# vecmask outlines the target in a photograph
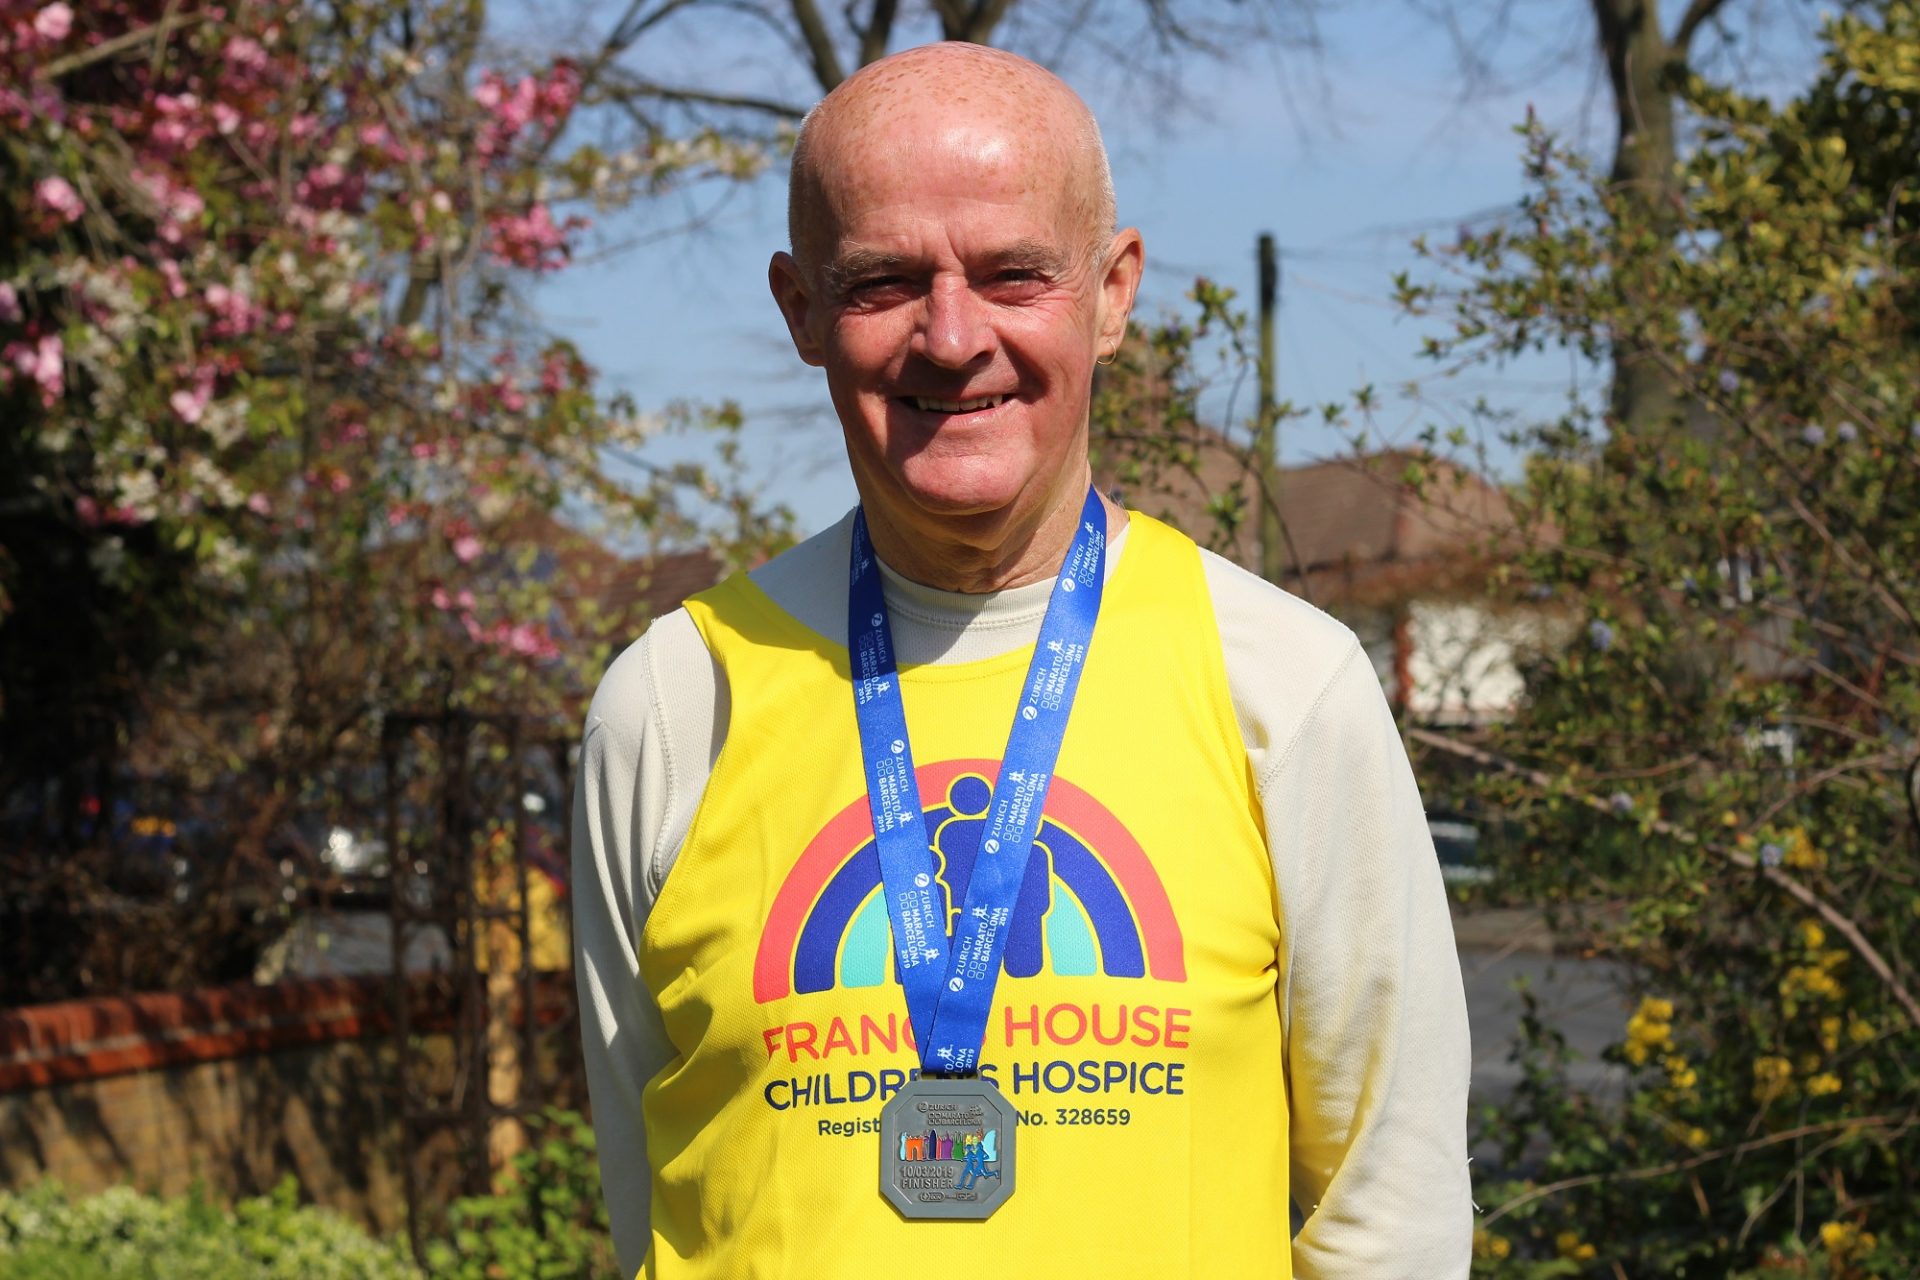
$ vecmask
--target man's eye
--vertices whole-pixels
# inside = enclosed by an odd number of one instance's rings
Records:
[[[896,287],[904,283],[904,278],[896,275],[872,277],[854,282],[848,289],[849,294],[856,295],[878,291]]]

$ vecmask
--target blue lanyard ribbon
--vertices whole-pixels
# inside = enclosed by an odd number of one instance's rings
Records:
[[[855,706],[868,796],[896,960],[924,1070],[948,1075],[975,1072],[1013,916],[1105,588],[1105,509],[1090,487],[1076,533],[1055,584],[1009,733],[982,838],[951,943],[934,854],[921,806],[881,578],[862,511],[855,518],[851,552],[848,632]]]

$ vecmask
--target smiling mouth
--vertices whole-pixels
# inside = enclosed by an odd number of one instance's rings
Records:
[[[973,413],[998,407],[1011,397],[1004,395],[992,395],[962,400],[944,400],[918,396],[902,397],[906,402],[923,412],[947,414]]]

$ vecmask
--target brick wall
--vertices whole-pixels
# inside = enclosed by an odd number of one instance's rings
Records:
[[[403,1227],[405,1208],[393,1087],[395,1058],[386,981],[378,978],[316,980],[79,1002],[0,1012],[0,1187],[16,1187],[50,1177],[83,1194],[121,1183],[161,1193],[178,1193],[197,1180],[221,1197],[259,1193],[292,1173],[308,1196],[387,1234]],[[413,1152],[425,1204],[441,1203],[452,1195],[459,1170],[452,1134],[440,1134]],[[446,1037],[429,1034],[422,1047],[428,1073],[450,1061]],[[417,1025],[434,1026],[434,1010],[422,1001]]]

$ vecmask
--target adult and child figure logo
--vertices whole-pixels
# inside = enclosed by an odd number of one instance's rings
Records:
[[[997,1162],[997,1129],[976,1129],[969,1133],[953,1134],[930,1129],[923,1134],[901,1134],[899,1159],[904,1162],[962,1160],[964,1164],[958,1189],[971,1189],[981,1177],[1001,1177],[999,1170],[986,1167]]]

